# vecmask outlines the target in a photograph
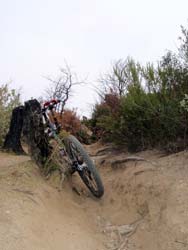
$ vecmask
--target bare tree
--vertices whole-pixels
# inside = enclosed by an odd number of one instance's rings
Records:
[[[101,81],[104,87],[105,92],[109,91],[117,93],[120,96],[122,96],[126,90],[126,89],[128,82],[127,68],[127,64],[126,64],[120,60],[113,65],[112,72],[108,74],[106,74],[102,79],[101,77]]]
[[[56,99],[61,100],[61,103],[59,109],[61,113],[62,113],[66,104],[68,100],[71,95],[72,90],[73,86],[83,84],[81,83],[85,83],[82,81],[78,81],[77,76],[75,73],[71,72],[70,67],[66,64],[64,68],[60,68],[60,75],[54,79],[55,78],[48,77],[44,77],[47,79],[51,82],[50,86],[47,88],[46,93],[46,98],[51,99]]]
[[[141,81],[140,76],[140,65],[137,63],[132,59],[128,57],[126,60],[119,60],[112,65],[112,69],[109,73],[105,74],[99,79],[100,85],[100,86],[97,90],[98,93],[100,97],[104,98],[106,93],[107,94],[113,93],[120,97],[124,95],[128,92],[128,89],[131,84],[137,84]]]

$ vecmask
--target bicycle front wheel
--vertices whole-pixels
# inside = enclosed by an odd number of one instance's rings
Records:
[[[79,167],[78,172],[82,180],[87,187],[94,196],[98,198],[102,197],[104,193],[104,188],[99,174],[93,162],[85,150],[82,145],[74,136],[70,135],[64,139],[64,141],[67,153],[72,162],[77,163]]]

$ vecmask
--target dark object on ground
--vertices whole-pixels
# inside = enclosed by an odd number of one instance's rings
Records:
[[[7,134],[4,142],[3,149],[10,151],[12,151],[15,153],[20,154],[24,154],[24,151],[22,147],[20,139],[21,137],[23,123],[24,115],[24,106],[20,106],[13,109],[12,114],[9,130]]]
[[[24,139],[29,147],[30,153],[32,157],[35,161],[41,168],[45,168],[45,164],[51,152],[47,137],[45,134],[44,129],[44,124],[43,124],[41,108],[40,104],[35,98],[34,100],[30,100],[26,102],[25,103],[24,116],[23,129],[23,133]]]
[[[18,154],[23,154],[24,152],[21,143],[21,135],[23,134],[24,140],[29,147],[30,154],[37,164],[42,168],[44,168],[46,162],[51,152],[47,137],[46,136],[44,130],[44,125],[42,119],[42,115],[40,103],[36,99],[25,102],[25,106],[20,106],[15,108],[12,113],[11,121],[9,131],[5,138],[4,147],[5,150],[12,151]]]

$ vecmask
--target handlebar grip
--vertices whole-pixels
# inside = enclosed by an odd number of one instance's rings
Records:
[[[48,101],[44,103],[43,106],[45,107],[50,105],[50,102]]]
[[[57,104],[61,101],[60,100],[52,99],[52,100],[45,102],[43,106],[44,106],[44,108],[51,105],[52,103],[52,105]]]

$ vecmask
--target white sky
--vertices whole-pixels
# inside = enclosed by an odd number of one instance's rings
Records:
[[[178,43],[177,37],[181,34],[180,27],[181,24],[188,27],[188,0],[182,0],[101,0],[5,0],[0,0],[0,83],[4,83],[12,80],[12,87],[22,87],[22,92],[23,100],[27,100],[31,97],[37,97],[42,95],[46,87],[49,83],[43,76],[54,76],[58,75],[58,68],[64,66],[65,60],[80,77],[87,78],[89,82],[95,82],[101,73],[107,71],[114,60],[131,56],[135,59],[143,63],[160,59],[167,49],[175,51]],[[96,99],[96,95],[90,86],[76,89],[74,97],[69,102],[71,107],[78,107],[79,114],[88,114],[90,110],[90,106]]]

